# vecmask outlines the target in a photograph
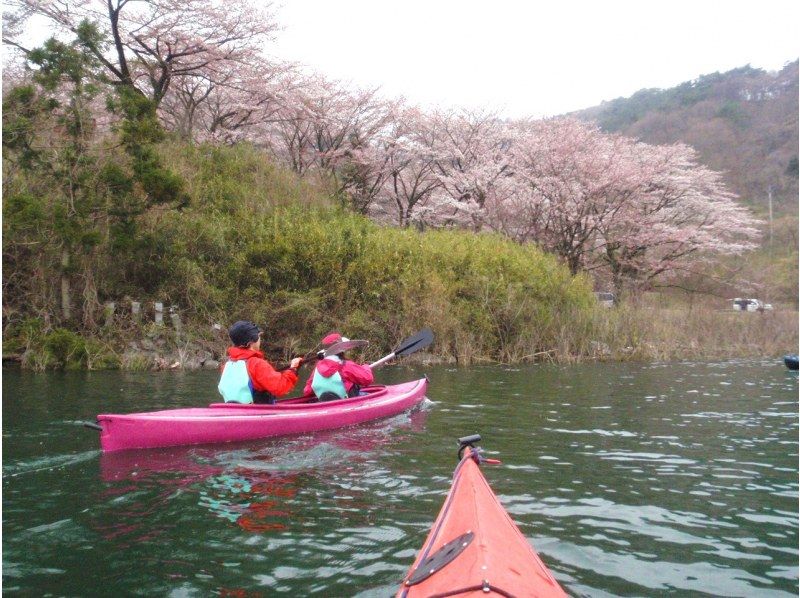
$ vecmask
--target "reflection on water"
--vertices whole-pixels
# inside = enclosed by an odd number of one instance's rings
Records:
[[[397,442],[397,434],[405,430],[422,431],[430,401],[421,409],[386,420],[340,431],[324,431],[316,434],[279,440],[265,440],[260,443],[174,447],[146,450],[119,451],[99,454],[100,479],[114,483],[105,491],[109,502],[113,504],[115,519],[108,527],[98,526],[104,538],[120,543],[123,537],[130,543],[153,539],[140,531],[150,529],[154,510],[168,511],[171,502],[179,495],[196,497],[196,506],[208,515],[233,523],[248,532],[275,532],[289,529],[291,521],[301,521],[306,507],[297,497],[305,482],[304,471],[313,476],[316,471],[345,463],[355,464],[364,461],[364,456],[384,445]]]
[[[215,384],[212,374],[31,374],[5,371],[3,383],[3,583],[9,593],[73,595],[142,593],[148,595],[267,596],[277,594],[349,596],[391,596],[419,549],[448,489],[456,457],[455,437],[481,432],[486,453],[504,462],[484,472],[501,500],[567,591],[574,595],[601,596],[643,595],[795,596],[798,590],[797,376],[778,363],[739,361],[713,364],[600,364],[514,368],[430,368],[429,400],[421,410],[354,428],[252,443],[99,453],[96,433],[79,426],[99,412],[144,410],[201,404]],[[390,368],[382,372],[384,382],[412,379],[424,372],[411,368]]]

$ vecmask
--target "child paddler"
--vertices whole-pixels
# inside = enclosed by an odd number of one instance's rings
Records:
[[[324,350],[304,388],[304,396],[317,396],[320,401],[334,400],[358,395],[362,387],[373,383],[374,377],[371,368],[346,359],[344,352],[324,357]],[[321,344],[325,347],[331,347],[336,344],[349,342],[349,339],[334,331],[321,340]]]
[[[294,358],[286,370],[278,371],[265,359],[261,349],[262,333],[257,325],[248,321],[237,321],[229,329],[229,335],[233,346],[228,348],[228,360],[223,366],[218,388],[226,403],[275,403],[277,398],[286,394],[294,387],[298,380],[297,371],[303,362],[302,358]]]

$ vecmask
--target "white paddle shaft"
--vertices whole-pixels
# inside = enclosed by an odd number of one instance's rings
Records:
[[[396,356],[394,352],[382,358],[377,361],[370,364],[369,365],[370,369],[374,369],[378,367]]]

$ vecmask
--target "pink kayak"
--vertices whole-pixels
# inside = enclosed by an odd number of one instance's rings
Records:
[[[213,404],[204,408],[186,408],[127,414],[102,414],[97,416],[97,423],[101,431],[100,438],[102,451],[241,441],[270,437],[304,433],[353,425],[398,414],[420,403],[425,396],[427,385],[427,378],[401,384],[369,387],[366,395],[334,401],[310,403],[308,398],[291,399],[272,405]]]

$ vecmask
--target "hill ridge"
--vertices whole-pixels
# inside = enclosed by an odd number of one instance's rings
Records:
[[[569,114],[582,120],[596,122],[605,132],[616,132],[655,144],[686,143],[698,151],[700,159],[710,167],[721,172],[730,189],[758,214],[766,215],[770,194],[777,214],[796,214],[798,203],[798,60],[786,63],[780,71],[767,71],[747,65],[726,72],[706,74],[667,89],[651,88],[642,89],[625,98],[621,97]]]

